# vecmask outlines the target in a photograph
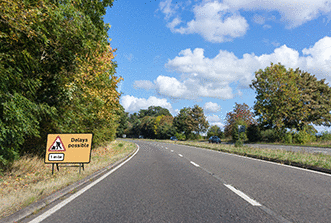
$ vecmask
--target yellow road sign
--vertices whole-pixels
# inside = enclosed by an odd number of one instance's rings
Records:
[[[92,136],[91,132],[86,134],[49,134],[48,133],[45,159],[45,163],[90,163],[91,152]]]

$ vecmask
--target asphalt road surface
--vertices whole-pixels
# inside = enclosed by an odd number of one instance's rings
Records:
[[[287,166],[219,152],[181,145],[152,142],[135,141],[139,146],[139,151],[129,161],[83,193],[79,191],[65,199],[57,201],[35,215],[30,217],[22,222],[68,222],[72,223],[93,222],[232,222],[330,222],[331,216],[331,175]]]

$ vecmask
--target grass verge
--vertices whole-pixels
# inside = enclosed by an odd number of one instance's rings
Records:
[[[297,152],[288,151],[279,149],[265,149],[249,147],[248,146],[236,147],[234,145],[212,144],[201,142],[191,142],[179,141],[175,142],[170,140],[160,140],[160,142],[173,143],[192,146],[209,149],[246,156],[265,160],[302,167],[321,171],[331,173],[331,156],[329,155],[317,153]]]
[[[95,172],[123,158],[134,150],[136,147],[134,143],[122,141],[115,141],[106,144],[91,151],[91,161],[89,164],[85,164],[85,170],[79,174],[78,167],[62,167],[59,165],[59,171],[54,171],[54,175],[52,175],[52,164],[44,164],[44,158],[26,156],[15,162],[10,170],[0,177],[0,219],[5,217],[21,209],[38,200],[42,199],[55,192],[90,175]]]

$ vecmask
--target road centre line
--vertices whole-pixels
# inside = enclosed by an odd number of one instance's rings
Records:
[[[227,187],[232,191],[248,202],[252,205],[255,206],[261,206],[261,204],[254,200],[250,198],[245,194],[239,190],[236,189],[232,186],[228,184],[223,184]]]
[[[139,150],[139,146],[140,145],[136,144],[138,148],[136,152],[130,157],[119,165],[93,182],[77,192],[66,199],[52,208],[31,221],[28,223],[38,223],[42,221],[60,209],[76,198],[101,181],[107,177],[118,169],[126,163],[136,155]]]
[[[190,161],[190,163],[197,167],[201,167],[200,166],[192,161]]]

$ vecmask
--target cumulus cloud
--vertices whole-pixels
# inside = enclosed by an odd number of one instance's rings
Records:
[[[289,68],[298,68],[311,73],[320,79],[324,78],[328,81],[331,81],[331,37],[324,37],[313,45],[302,50],[303,57],[296,50],[283,45],[275,49],[273,53],[257,56],[253,53],[249,54],[244,54],[241,59],[234,55],[234,53],[222,50],[213,58],[204,57],[204,50],[200,48],[183,50],[173,59],[169,60],[165,67],[181,75],[179,79],[174,77],[160,76],[154,81],[154,89],[161,95],[176,98],[195,99],[203,97],[207,97],[223,99],[230,99],[238,95],[242,95],[241,89],[247,89],[253,78],[255,71],[266,68],[271,63],[277,63],[279,62]],[[231,84],[238,89],[231,89],[230,84]],[[233,90],[238,90],[235,94]]]
[[[127,95],[123,96],[122,95],[120,102],[123,107],[124,107],[125,111],[130,113],[137,112],[141,109],[146,109],[151,106],[160,106],[164,108],[167,108],[174,116],[177,112],[178,114],[178,111],[173,109],[171,104],[166,100],[168,99],[155,98],[157,97],[152,96],[147,99],[143,98],[137,98],[133,96]]]
[[[331,0],[302,0],[298,1],[288,0],[237,0],[206,0],[198,3],[194,1],[192,9],[195,18],[187,22],[181,20],[181,16],[180,9],[187,9],[187,4],[184,8],[183,3],[173,4],[171,0],[167,0],[160,2],[158,10],[164,14],[167,22],[167,26],[173,33],[190,34],[198,34],[208,41],[218,43],[232,40],[234,38],[240,37],[244,35],[248,29],[249,25],[244,17],[239,14],[240,10],[257,12],[253,18],[253,22],[262,25],[265,30],[272,27],[268,24],[264,24],[268,20],[276,20],[274,12],[278,12],[281,20],[288,29],[297,27],[322,15],[326,15],[329,19],[331,15]],[[193,1],[187,1],[189,5]]]
[[[178,28],[174,28],[181,23],[181,20],[177,17],[171,22],[168,25],[172,32],[184,34],[191,34],[195,33],[199,34],[208,41],[213,42],[219,43],[221,42],[230,41],[234,38],[242,36],[247,32],[248,26],[246,19],[239,15],[239,12],[234,13],[230,11],[228,6],[216,1],[212,2],[204,2],[200,5],[196,5],[193,10],[194,14],[194,19],[186,23],[186,27],[184,26]]]
[[[215,125],[220,127],[221,129],[224,128],[225,124],[222,122],[221,118],[218,117],[220,116],[214,115],[210,116],[206,116],[207,119],[210,125],[210,126]]]
[[[206,117],[209,123],[210,122],[218,122],[222,120],[218,117],[220,116],[214,115],[210,115],[212,116],[206,116]]]
[[[147,80],[139,80],[135,81],[133,85],[135,89],[136,88],[139,88],[147,90],[150,90],[154,88],[154,84],[151,81]]]
[[[207,102],[203,107],[203,108],[206,113],[213,113],[217,112],[221,110],[221,106],[216,103],[211,102]]]
[[[223,4],[227,5],[229,7],[234,10],[248,10],[253,11],[260,10],[264,10],[268,12],[274,11],[278,11],[281,16],[281,20],[286,23],[286,28],[294,28],[303,24],[316,18],[322,14],[328,15],[331,11],[331,0],[313,0],[315,1],[307,0],[294,1],[292,0],[276,0],[278,1],[270,0],[266,0],[262,1],[258,0],[223,0]]]

